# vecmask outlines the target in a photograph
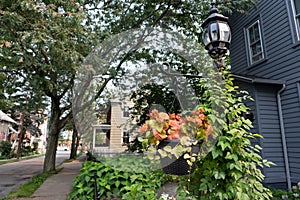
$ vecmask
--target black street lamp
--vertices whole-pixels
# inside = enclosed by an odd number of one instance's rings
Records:
[[[210,16],[203,22],[202,26],[203,30],[202,37],[202,41],[205,45],[205,49],[208,50],[208,54],[215,60],[217,61],[221,59],[227,52],[228,51],[231,39],[231,35],[230,28],[228,24],[228,17],[223,16],[223,15],[218,13],[218,9],[216,7],[215,2],[212,2],[211,5]]]

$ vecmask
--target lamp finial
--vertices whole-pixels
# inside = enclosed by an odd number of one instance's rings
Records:
[[[216,6],[216,2],[214,1],[212,1],[211,4],[210,14],[217,13],[218,13],[218,10]]]

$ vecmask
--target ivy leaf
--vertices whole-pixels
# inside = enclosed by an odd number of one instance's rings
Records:
[[[166,157],[167,156],[167,152],[161,149],[158,149],[158,151],[162,158]]]
[[[165,149],[163,150],[170,153],[172,151],[172,147],[170,146],[166,146],[162,149]]]
[[[187,153],[184,154],[184,159],[190,159],[192,157]]]

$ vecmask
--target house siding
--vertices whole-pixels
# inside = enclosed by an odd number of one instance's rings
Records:
[[[279,88],[269,85],[256,84],[255,86],[257,95],[257,99],[254,100],[258,102],[258,107],[257,108],[260,112],[260,122],[258,122],[260,126],[260,132],[263,137],[262,142],[262,146],[263,158],[276,164],[268,168],[264,168],[265,180],[265,184],[282,183],[280,184],[285,185],[286,176],[281,136],[279,118],[278,108],[276,94]]]
[[[126,149],[124,148],[126,147],[122,146],[122,129],[125,125],[128,118],[124,118],[123,116],[122,103],[119,101],[112,101],[111,104],[111,109],[112,107],[111,114],[111,131],[110,144],[110,148],[122,150]]]
[[[0,120],[0,141],[1,141],[5,140],[4,141],[8,140],[9,128],[8,128],[10,124],[10,123],[3,121]]]
[[[300,138],[300,116],[299,95],[297,83],[300,81],[300,45],[295,44],[294,31],[291,22],[289,14],[290,13],[289,0],[262,0],[248,14],[233,14],[230,18],[230,24],[232,32],[231,55],[231,59],[232,73],[240,74],[246,76],[254,76],[269,79],[286,81],[286,88],[281,94],[281,98],[284,126],[286,138],[291,178],[292,183],[300,182],[300,142],[298,138]],[[271,93],[263,88],[257,87],[259,101],[258,106],[261,117],[260,125],[262,133],[265,138],[263,143],[264,147],[264,158],[276,161],[277,166],[265,171],[266,180],[275,183],[277,179],[270,178],[276,171],[278,174],[278,179],[284,177],[284,171],[280,172],[284,166],[282,159],[282,152],[277,151],[282,147],[280,136],[280,129],[278,119],[274,119],[278,116],[278,110],[275,116],[276,110],[276,95],[278,90]],[[261,19],[261,26],[265,55],[265,59],[261,62],[252,66],[248,66],[247,45],[245,38],[245,29],[257,19]]]
[[[252,145],[259,145],[262,147],[261,156],[265,159],[274,163],[275,165],[268,168],[263,168],[262,171],[266,177],[264,183],[268,185],[274,185],[276,182],[276,187],[283,188],[286,186],[285,179],[286,181],[285,166],[283,156],[281,135],[280,130],[279,116],[277,103],[276,98],[276,91],[278,91],[278,86],[269,85],[263,84],[255,84],[236,81],[236,84],[239,86],[240,90],[244,90],[248,91],[250,96],[255,100],[243,102],[251,109],[254,115],[253,127],[251,130],[252,133],[259,133],[264,137],[261,139],[258,138],[250,140]]]

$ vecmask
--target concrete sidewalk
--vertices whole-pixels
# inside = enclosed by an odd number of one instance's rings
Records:
[[[63,167],[62,171],[61,171],[57,174],[55,174],[48,178],[47,179],[40,187],[40,188],[36,190],[32,196],[27,198],[19,198],[16,200],[67,200],[68,194],[71,192],[73,180],[80,171],[82,167],[82,163],[86,158],[86,156],[84,155],[71,162],[67,163],[64,163],[60,166],[58,167]]]

